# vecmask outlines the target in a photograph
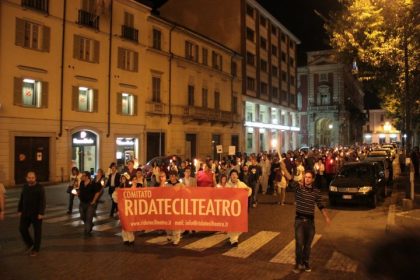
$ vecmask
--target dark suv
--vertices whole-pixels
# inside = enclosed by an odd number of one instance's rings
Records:
[[[330,184],[329,189],[329,200],[331,205],[336,205],[339,201],[343,202],[348,201],[365,201],[370,207],[375,208],[377,204],[378,200],[383,200],[386,195],[386,185],[384,173],[382,172],[379,164],[375,162],[353,162],[344,164]]]

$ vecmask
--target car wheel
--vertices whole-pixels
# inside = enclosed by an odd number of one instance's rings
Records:
[[[378,194],[375,194],[370,198],[369,205],[372,209],[375,209],[377,205],[378,200],[377,195]]]

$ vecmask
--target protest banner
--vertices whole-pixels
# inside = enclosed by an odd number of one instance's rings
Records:
[[[123,229],[127,231],[150,230],[162,229],[163,230],[186,230],[209,231],[238,232],[246,232],[248,229],[248,194],[246,190],[233,188],[179,187],[162,187],[158,188],[118,189],[118,208],[120,220]]]

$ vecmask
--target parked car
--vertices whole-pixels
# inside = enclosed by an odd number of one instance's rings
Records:
[[[393,178],[392,162],[387,158],[385,157],[368,157],[363,161],[370,162],[374,162],[378,164],[380,169],[381,170],[379,171],[384,173],[384,178],[386,182],[386,185],[389,186],[391,185]]]
[[[329,200],[331,205],[335,205],[339,202],[360,201],[367,203],[370,207],[375,208],[379,200],[383,200],[386,195],[386,187],[385,176],[381,169],[379,164],[375,162],[352,162],[344,164],[330,184],[329,189]]]
[[[385,150],[381,150],[377,149],[375,150],[374,150],[368,153],[367,157],[369,158],[370,157],[384,157],[390,159],[391,159],[391,155],[389,151]]]
[[[165,171],[167,174],[169,171],[169,166],[172,164],[179,166],[181,163],[181,158],[175,155],[171,155],[173,156],[161,156],[155,157],[150,160],[144,165],[142,167],[143,175],[144,173],[146,178],[149,182],[151,180],[153,167],[155,164]]]

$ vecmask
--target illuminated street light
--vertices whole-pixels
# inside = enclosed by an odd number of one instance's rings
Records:
[[[329,124],[328,127],[330,130],[334,127],[333,126],[332,124]]]

